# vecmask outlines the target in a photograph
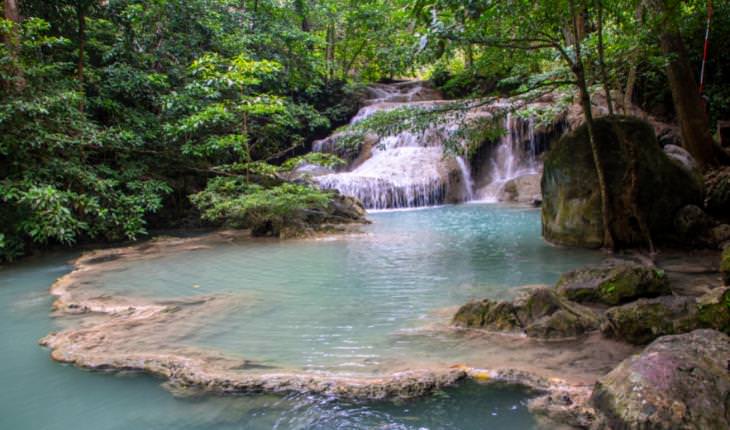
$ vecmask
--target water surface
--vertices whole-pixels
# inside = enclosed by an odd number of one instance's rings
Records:
[[[118,271],[105,273],[95,283],[104,293],[154,297],[180,297],[227,293],[243,303],[235,312],[208,317],[204,326],[175,341],[236,354],[269,366],[314,372],[377,373],[398,364],[407,365],[414,360],[450,364],[458,354],[459,338],[418,333],[433,323],[448,322],[449,313],[439,311],[478,297],[508,297],[519,285],[554,282],[563,271],[600,258],[596,253],[550,247],[540,239],[539,211],[486,205],[465,205],[426,210],[377,213],[370,217],[376,222],[361,235],[324,240],[288,241],[254,241],[171,255],[135,263]],[[143,376],[116,376],[91,373],[53,363],[45,350],[37,346],[37,339],[74,321],[55,321],[48,316],[51,300],[46,291],[54,279],[70,270],[68,254],[34,260],[0,270],[0,349],[5,353],[0,368],[0,429],[239,429],[298,428],[469,429],[473,428],[528,429],[535,425],[525,406],[526,394],[518,390],[485,387],[470,383],[429,398],[401,403],[358,403],[310,395],[176,398],[159,387],[159,381]]]

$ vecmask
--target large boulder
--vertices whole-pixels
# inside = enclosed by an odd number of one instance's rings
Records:
[[[534,204],[542,200],[540,186],[541,174],[526,174],[507,181],[499,192],[498,201]]]
[[[556,285],[557,293],[572,301],[616,305],[640,298],[655,297],[671,293],[667,276],[662,270],[627,261],[609,260],[599,265],[589,266],[563,274]]]
[[[606,311],[601,326],[601,331],[605,336],[635,344],[646,344],[660,336],[685,333],[700,328],[710,328],[722,331],[730,334],[730,288],[718,288],[697,299],[690,297],[664,296],[652,299],[641,299],[625,305],[611,308]]]
[[[686,334],[662,337],[656,340],[641,353],[627,359],[597,382],[591,397],[591,402],[599,417],[595,428],[635,430],[685,429],[702,430],[730,428],[730,373],[727,368],[730,357],[730,338],[725,334],[712,330],[698,330]]]
[[[524,332],[530,337],[545,339],[553,339],[575,337],[597,329],[599,324],[599,320],[596,314],[589,309],[558,296],[553,289],[544,286],[528,288],[521,292],[513,302],[485,300],[469,302],[458,310],[453,319],[455,325],[468,328],[479,328],[496,331],[517,332]]]
[[[605,173],[609,204],[612,217],[611,226],[615,242],[621,246],[644,245],[645,239],[628,203],[633,199],[626,193],[629,188],[628,159],[622,148],[629,147],[636,153],[637,169],[636,203],[654,239],[661,242],[673,229],[672,220],[677,210],[688,204],[702,205],[703,186],[698,177],[679,163],[671,160],[660,148],[653,130],[649,124],[636,118],[620,117],[614,119],[600,118],[594,121],[599,154]],[[542,181],[543,204],[542,209],[543,235],[548,241],[566,245],[588,247],[599,247],[603,245],[602,219],[600,191],[586,126],[584,125],[559,140],[548,153],[545,160]],[[626,139],[618,140],[616,130]]]

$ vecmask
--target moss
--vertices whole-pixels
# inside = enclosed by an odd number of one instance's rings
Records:
[[[726,334],[730,334],[730,288],[718,289],[699,299],[697,306],[697,316],[698,326],[702,328],[710,328],[725,332]]]
[[[663,272],[633,263],[612,263],[595,267],[588,267],[564,274],[559,281],[556,287],[559,293],[570,300],[581,302],[595,302],[613,305],[624,303],[641,297],[654,297],[670,293],[667,277]]]
[[[602,219],[599,189],[586,127],[582,126],[565,136],[551,149],[546,158],[542,183],[543,197],[542,216],[544,237],[549,241],[570,246],[598,247],[602,245]],[[637,203],[641,212],[646,215],[648,224],[654,237],[659,240],[671,234],[673,214],[680,208],[688,204],[701,204],[702,184],[697,178],[672,162],[660,148],[650,124],[634,118],[618,117],[615,121],[627,139],[627,143],[633,146],[639,162]],[[622,193],[626,192],[627,161],[615,132],[614,125],[610,119],[600,118],[595,123],[600,154],[603,161],[609,195],[609,203],[613,216],[612,229],[619,246],[644,245],[644,239],[626,204],[628,197]]]

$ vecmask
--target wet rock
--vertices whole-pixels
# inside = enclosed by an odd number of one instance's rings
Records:
[[[688,172],[694,175],[701,175],[696,162],[689,152],[682,147],[674,144],[665,144],[663,148],[664,153],[674,162]]]
[[[730,288],[718,288],[699,298],[670,296],[664,296],[652,299],[641,299],[629,304],[608,309],[605,314],[601,327],[603,335],[639,345],[648,343],[661,336],[685,333],[702,328],[709,328],[730,333]]]
[[[528,403],[528,407],[531,412],[536,415],[540,424],[537,428],[554,429],[590,428],[596,420],[594,409],[590,407],[588,400],[591,394],[591,389],[581,387],[579,388],[561,388],[552,390],[547,394],[530,399]]]
[[[675,230],[680,240],[684,243],[692,244],[700,241],[702,236],[717,223],[699,207],[695,205],[687,205],[680,209],[675,216],[674,223]]]
[[[599,320],[593,311],[582,306],[559,297],[553,290],[547,287],[532,287],[524,291],[512,302],[485,300],[470,302],[460,308],[453,319],[453,323],[458,326],[472,328],[480,328],[497,331],[517,331],[524,332],[530,337],[545,339],[553,339],[573,337],[587,333],[598,328]]]
[[[620,129],[627,145],[632,145],[637,155],[638,167],[637,174],[638,180],[636,201],[640,212],[646,215],[646,223],[656,241],[669,240],[673,229],[673,214],[687,204],[702,205],[703,183],[694,175],[670,159],[660,148],[651,125],[634,118],[621,117],[612,121],[604,118],[596,120],[595,126],[599,151],[603,160],[610,208],[613,215],[612,230],[617,246],[645,245],[645,239],[627,203],[630,199],[626,196],[628,162],[615,131],[614,125]],[[543,202],[542,207],[543,236],[550,242],[571,246],[598,247],[603,245],[602,217],[600,192],[586,127],[582,126],[565,136],[552,147],[545,160],[542,181]]]
[[[335,192],[325,208],[312,208],[284,219],[283,224],[268,222],[260,223],[252,228],[252,236],[276,236],[284,238],[306,237],[318,232],[334,232],[343,231],[345,226],[349,224],[367,224],[366,212],[362,204],[357,198],[343,195]]]
[[[658,298],[648,299],[641,299],[625,305],[611,308],[606,311],[601,327],[601,331],[605,336],[625,341],[634,344],[646,344],[660,336],[687,332],[682,329],[691,325],[691,316],[692,310],[695,306],[695,299],[688,297],[663,296]]]
[[[536,201],[541,201],[542,195],[540,186],[541,174],[528,174],[510,180],[505,183],[498,196],[498,201],[521,203],[527,203],[531,204]]]
[[[511,331],[520,330],[522,326],[515,313],[515,309],[511,302],[501,302],[485,299],[480,301],[473,301],[464,305],[458,310],[453,319],[453,324],[461,327],[476,328],[481,328],[498,331]]]
[[[671,293],[667,277],[662,270],[632,262],[611,260],[600,265],[586,267],[566,273],[561,277],[556,286],[558,293],[569,300],[614,305],[623,303],[640,298],[653,297]]]
[[[686,334],[662,337],[656,340],[641,353],[627,359],[616,368],[598,381],[591,397],[591,402],[599,416],[599,421],[595,428],[606,429],[648,430],[671,429],[730,429],[730,373],[727,366],[730,361],[730,338],[725,334],[712,330],[698,330]]]

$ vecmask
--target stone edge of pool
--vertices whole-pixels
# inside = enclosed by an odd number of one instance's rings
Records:
[[[590,422],[593,418],[593,411],[585,406],[593,385],[570,383],[564,380],[514,368],[479,368],[457,365],[440,368],[410,369],[375,377],[359,377],[320,373],[305,374],[300,371],[257,372],[251,373],[239,372],[249,364],[246,360],[230,357],[212,350],[187,347],[167,348],[152,352],[124,350],[124,346],[140,327],[161,327],[175,320],[222,310],[232,298],[226,295],[197,297],[175,300],[160,300],[100,295],[85,290],[86,281],[105,271],[117,269],[126,263],[181,252],[190,252],[247,239],[246,232],[224,230],[194,237],[179,238],[165,237],[130,246],[91,251],[83,254],[74,261],[73,270],[55,281],[49,291],[56,299],[52,305],[55,315],[87,314],[106,317],[103,321],[51,333],[38,342],[49,349],[53,360],[89,370],[108,372],[140,372],[164,379],[164,386],[173,393],[183,395],[205,393],[228,395],[263,392],[272,393],[303,392],[343,398],[365,400],[405,399],[425,396],[468,379],[484,385],[517,385],[527,389],[534,395],[528,404],[531,411],[564,422]]]

